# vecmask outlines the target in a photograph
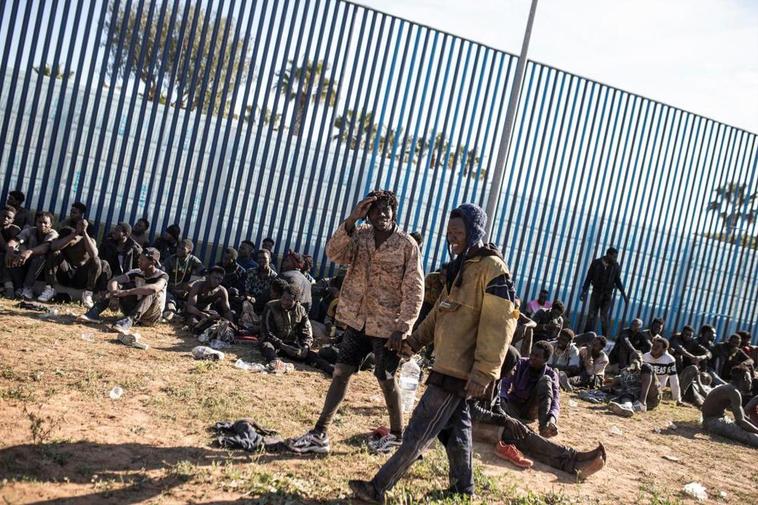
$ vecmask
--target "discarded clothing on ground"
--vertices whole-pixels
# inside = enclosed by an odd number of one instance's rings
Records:
[[[214,430],[217,436],[216,443],[221,447],[229,449],[242,449],[248,452],[253,452],[264,451],[273,452],[281,449],[283,445],[283,441],[276,431],[267,429],[262,427],[252,420],[246,419],[242,419],[233,423],[226,421],[219,422],[214,425]]]
[[[236,339],[236,331],[233,324],[226,320],[221,320],[216,322],[207,328],[204,329],[197,339],[204,344],[212,342],[214,340],[227,343],[234,343]]]
[[[39,312],[48,313],[53,313],[56,309],[49,305],[33,302],[22,301],[15,305],[17,307],[23,309]]]
[[[582,400],[592,403],[599,404],[608,402],[610,398],[610,395],[602,391],[598,390],[586,390],[578,392],[578,397]]]

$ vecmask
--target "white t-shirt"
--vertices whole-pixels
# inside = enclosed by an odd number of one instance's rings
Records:
[[[162,286],[157,293],[158,301],[161,311],[165,310],[167,285],[168,281],[168,274],[159,269],[155,269],[155,272],[151,275],[145,274],[140,268],[130,270],[114,279],[120,284],[124,284],[128,282],[133,282],[136,287],[142,287],[146,285],[159,284]]]
[[[676,401],[681,401],[681,395],[679,382],[676,367],[676,361],[674,357],[666,351],[659,358],[654,358],[650,352],[643,354],[643,363],[650,365],[652,367],[655,374],[661,387],[664,387],[670,383],[673,399]]]

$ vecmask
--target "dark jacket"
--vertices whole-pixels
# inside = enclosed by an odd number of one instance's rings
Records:
[[[130,270],[138,268],[138,259],[143,249],[129,236],[125,244],[121,247],[112,237],[108,237],[102,241],[99,251],[100,258],[106,261],[110,266],[113,276],[121,275]]]
[[[588,270],[583,286],[582,291],[586,294],[591,284],[596,294],[610,295],[615,287],[623,292],[624,288],[620,278],[621,268],[618,262],[614,262],[606,266],[603,261],[603,258],[596,258],[591,264]]]

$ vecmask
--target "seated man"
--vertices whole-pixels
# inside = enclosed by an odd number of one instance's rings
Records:
[[[579,352],[580,360],[580,372],[578,376],[569,378],[569,392],[575,387],[587,387],[598,388],[603,386],[604,382],[606,368],[609,362],[608,357],[604,351],[607,344],[606,336],[596,335],[588,347],[582,347]]]
[[[160,254],[156,248],[147,247],[140,256],[138,262],[139,267],[111,279],[108,284],[106,297],[97,302],[91,309],[77,319],[83,322],[99,322],[99,315],[110,305],[112,309],[119,309],[127,316],[115,322],[114,329],[123,335],[129,334],[133,325],[137,324],[147,326],[155,324],[160,318],[165,307],[168,275],[159,269],[160,261]]]
[[[672,398],[678,405],[682,404],[681,397],[680,382],[676,367],[676,359],[668,352],[669,344],[668,340],[659,336],[654,337],[651,351],[644,354],[642,358],[643,363],[651,367],[656,377],[657,382],[660,389],[670,384],[672,394]],[[687,375],[689,384],[694,378],[698,371],[692,366]],[[640,411],[645,411],[641,407]]]
[[[6,205],[12,207],[15,211],[14,219],[13,223],[22,230],[26,228],[33,228],[36,224],[35,214],[22,206],[25,199],[25,194],[20,191],[10,191],[6,201]]]
[[[556,340],[550,342],[554,350],[547,364],[559,373],[559,379],[563,389],[569,390],[568,379],[580,374],[580,359],[579,350],[574,343],[574,333],[571,329],[565,328],[560,331]]]
[[[255,257],[256,246],[251,240],[243,240],[240,244],[238,250],[238,256],[237,261],[246,271],[250,269],[258,267]]]
[[[155,240],[153,247],[159,251],[164,262],[173,255],[177,253],[181,239],[181,227],[177,224],[172,224]]]
[[[611,392],[615,394],[614,398],[609,404],[609,410],[614,414],[623,417],[632,417],[635,412],[644,412],[655,409],[660,402],[660,393],[657,381],[652,366],[641,363],[641,358],[637,355],[634,360],[614,378],[614,382],[610,387]]]
[[[288,282],[297,286],[300,290],[300,296],[301,304],[305,309],[307,315],[310,311],[312,302],[311,283],[302,272],[305,265],[303,257],[299,254],[290,250],[282,261],[281,267],[282,272],[278,275],[283,278]]]
[[[237,262],[238,254],[234,248],[225,248],[221,262],[217,265],[224,270],[224,277],[221,285],[228,290],[233,289],[237,290],[238,294],[244,292],[244,287],[246,275],[246,270]]]
[[[711,353],[694,338],[694,330],[691,326],[685,325],[680,333],[673,335],[670,342],[670,347],[677,362],[677,368],[681,370],[690,365],[694,365],[702,370],[712,357]]]
[[[630,327],[622,330],[609,354],[610,365],[617,365],[619,370],[624,369],[634,360],[635,356],[644,354],[650,351],[652,346],[647,334],[642,329],[643,323],[641,319],[635,318],[632,322]]]
[[[0,210],[0,281],[2,281],[6,298],[15,298],[15,288],[6,264],[6,256],[9,251],[8,246],[9,242],[14,241],[21,230],[20,227],[14,224],[15,208],[11,206],[7,206]]]
[[[546,340],[548,341],[556,339],[560,331],[563,327],[563,320],[564,306],[561,301],[556,300],[549,310],[542,309],[536,312],[532,318],[536,326],[533,331],[533,338],[535,342]]]
[[[150,225],[150,223],[146,217],[141,217],[143,218],[138,219],[132,228],[131,238],[143,249],[149,245],[149,239],[148,232]]]
[[[258,267],[247,271],[245,290],[246,294],[255,298],[254,306],[256,313],[261,314],[267,302],[271,300],[271,296],[270,292],[271,284],[278,276],[276,272],[271,266],[271,252],[265,248],[258,251],[257,259]]]
[[[168,297],[165,318],[170,320],[179,309],[186,298],[190,288],[189,282],[202,274],[204,267],[200,259],[191,254],[194,246],[191,240],[186,239],[181,241],[176,249],[176,253],[169,257],[163,264],[164,271],[168,274]]]
[[[753,360],[740,348],[741,338],[739,334],[732,334],[727,341],[715,345],[713,356],[713,368],[717,376],[726,381],[731,380],[731,371],[740,364],[750,368],[754,365]]]
[[[541,341],[534,344],[529,358],[523,358],[519,360],[512,376],[503,379],[500,386],[501,403],[506,414],[529,422],[539,420],[539,432],[543,437],[550,438],[558,434],[557,423],[560,407],[558,374],[546,364],[553,352],[552,347],[549,343]]]
[[[105,283],[111,277],[109,265],[101,259],[94,239],[88,234],[89,222],[85,219],[80,217],[75,220],[75,229],[67,226],[61,228],[59,232],[60,237],[52,242],[47,258],[45,269],[46,287],[37,300],[48,303],[57,293],[53,286],[56,282],[63,286],[83,290],[81,296],[82,305],[86,308],[90,308],[94,305],[93,292],[104,291]]]
[[[210,322],[214,322],[222,318],[234,323],[234,315],[231,310],[228,297],[228,292],[222,284],[225,272],[221,266],[214,266],[209,269],[205,279],[193,282],[189,291],[185,308],[186,322],[188,326],[198,329],[206,327]]]
[[[702,407],[702,425],[704,430],[709,433],[718,435],[758,448],[758,427],[751,421],[745,412],[755,412],[758,407],[758,396],[752,398],[743,411],[742,404],[742,394],[750,391],[752,384],[752,378],[748,367],[741,365],[730,370],[730,382],[715,388],[708,394]],[[734,417],[734,421],[729,420],[725,415],[727,409],[731,410]]]
[[[549,310],[552,306],[552,302],[548,298],[549,294],[548,290],[543,288],[540,292],[537,299],[529,301],[526,305],[525,314],[528,316],[532,316],[541,310]]]
[[[652,339],[656,336],[663,336],[663,332],[665,324],[664,318],[656,317],[651,322],[649,328],[644,330],[643,332],[646,340],[652,343]]]
[[[76,202],[71,205],[69,216],[65,219],[60,222],[58,226],[59,233],[66,228],[74,229],[79,221],[85,218],[87,208],[85,204],[81,202]],[[61,236],[63,235],[61,232]]]
[[[139,257],[142,252],[142,248],[131,236],[132,232],[131,227],[127,222],[116,224],[108,237],[104,238],[99,251],[101,258],[108,263],[112,275],[115,276],[121,275],[130,270],[138,268],[138,261]]]
[[[752,336],[749,332],[744,330],[741,330],[736,332],[741,338],[740,346],[743,351],[752,359],[754,364],[758,361],[758,346],[754,346],[751,344],[752,340]]]
[[[52,228],[53,216],[50,212],[39,212],[36,217],[36,226],[32,228],[25,228],[13,239],[8,242],[8,253],[6,257],[6,265],[8,266],[10,275],[16,285],[22,284],[22,297],[28,301],[34,298],[33,288],[36,281],[43,273],[45,268],[47,255],[50,250],[51,243],[58,238],[58,232]]]
[[[264,312],[262,325],[260,350],[267,363],[271,362],[281,356],[319,368],[329,374],[333,372],[334,366],[314,353],[311,349],[313,341],[310,323],[304,308],[298,301],[299,293],[299,288],[292,284],[287,284],[280,298],[269,301],[266,305]]]

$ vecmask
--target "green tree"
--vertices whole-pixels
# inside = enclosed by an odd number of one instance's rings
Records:
[[[138,20],[136,4],[127,13],[122,5],[115,9],[115,3],[110,0],[105,32],[110,34],[111,43],[107,68],[110,75],[116,74],[123,78],[136,78],[144,84],[144,96],[149,100],[164,100],[171,106],[193,110],[199,108],[204,111],[211,107],[214,114],[226,115],[229,111],[230,103],[222,103],[222,90],[225,82],[229,81],[230,91],[243,84],[247,77],[244,71],[237,80],[237,72],[240,65],[246,68],[250,65],[248,54],[241,54],[244,38],[233,39],[233,29],[229,33],[222,53],[224,29],[228,17],[220,17],[216,40],[211,40],[213,25],[209,26],[204,46],[200,47],[200,27],[206,14],[203,8],[193,4],[188,8],[185,21],[185,6],[176,5],[175,22],[169,26],[174,4],[166,6],[163,25],[158,26],[158,8],[154,13],[152,19],[148,19],[148,9],[144,8]],[[169,91],[169,70],[174,63],[178,66],[171,96],[167,96]],[[199,17],[197,35],[190,40],[189,31],[195,17]],[[213,95],[211,91],[216,83],[216,71],[218,63],[222,65],[218,77],[217,93]],[[200,89],[202,77],[210,66],[206,89]],[[136,34],[135,46],[130,56],[128,49],[132,34]],[[183,22],[187,23],[184,38],[179,39],[179,28]],[[198,77],[193,95],[191,88],[192,76],[196,71]],[[161,84],[159,71],[163,62],[166,73]],[[123,46],[119,55],[118,42],[123,32]],[[151,69],[150,60],[155,49],[156,62]],[[145,52],[142,66],[138,66],[141,53]],[[184,63],[188,63],[187,72],[183,76]],[[216,16],[212,14],[210,23],[215,23]],[[236,26],[236,21],[231,17],[231,27]]]
[[[745,183],[730,182],[714,190],[714,198],[708,205],[706,211],[717,213],[722,225],[722,234],[720,238],[730,241],[735,241],[742,236],[737,233],[743,224],[748,225],[753,223],[758,216],[758,210],[755,205],[758,192],[751,192]]]
[[[328,66],[323,61],[313,62],[309,60],[305,65],[299,66],[295,61],[289,60],[289,68],[282,72],[277,72],[277,81],[273,87],[289,100],[295,102],[291,127],[296,135],[301,134],[309,103],[327,102],[327,106],[333,106],[336,102],[336,84],[323,75],[327,72]]]
[[[342,115],[336,117],[333,124],[335,128],[340,129],[340,132],[333,137],[336,139],[340,139],[347,144],[349,149],[355,149],[364,148],[372,144],[378,129],[374,119],[374,112],[368,112],[357,116],[353,110],[347,110],[344,116]],[[352,123],[352,132],[349,130]]]

